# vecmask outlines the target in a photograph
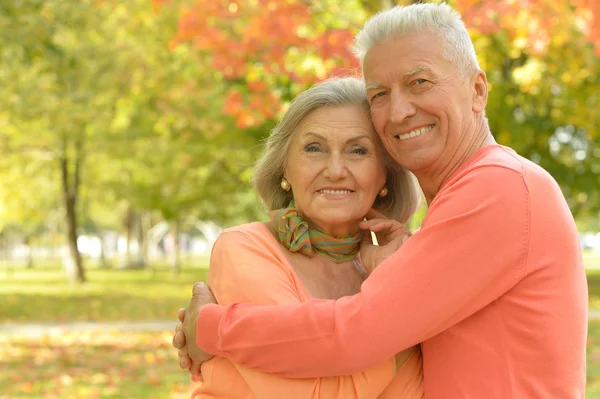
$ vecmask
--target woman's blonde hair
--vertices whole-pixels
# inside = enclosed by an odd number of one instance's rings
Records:
[[[258,193],[269,211],[285,207],[293,200],[292,191],[284,191],[280,186],[284,173],[289,147],[297,127],[300,123],[311,111],[324,107],[362,106],[369,118],[370,114],[364,82],[358,78],[350,77],[332,78],[315,85],[296,96],[278,124],[274,127],[266,141],[265,150],[256,163],[254,170],[253,184]],[[410,172],[396,163],[387,152],[377,137],[378,144],[384,157],[384,162],[386,169],[386,185],[389,193],[384,197],[377,196],[373,206],[387,216],[405,223],[415,211],[419,202],[419,193],[415,179]]]

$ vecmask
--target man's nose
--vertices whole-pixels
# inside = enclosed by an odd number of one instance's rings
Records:
[[[392,123],[396,124],[400,124],[404,122],[408,118],[415,115],[416,111],[416,108],[414,104],[408,96],[397,93],[392,92],[390,100],[390,113],[389,118]]]

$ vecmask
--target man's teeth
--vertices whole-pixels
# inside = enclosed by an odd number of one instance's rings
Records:
[[[408,133],[396,136],[398,139],[403,140],[419,136],[431,130],[434,126],[435,125],[429,125],[429,126],[418,129],[416,129]]]
[[[327,189],[323,189],[318,191],[323,194],[348,194],[352,192],[349,190],[335,190]]]

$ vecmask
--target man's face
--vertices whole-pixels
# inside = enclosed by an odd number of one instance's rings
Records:
[[[477,112],[475,82],[478,75],[474,74],[474,79],[464,79],[454,65],[443,57],[443,43],[436,35],[428,33],[420,33],[397,39],[392,39],[376,45],[367,53],[364,63],[364,73],[374,126],[389,153],[400,164],[418,175],[427,170],[444,170],[451,162],[465,136],[464,132],[469,131],[469,124],[474,123],[474,111]]]

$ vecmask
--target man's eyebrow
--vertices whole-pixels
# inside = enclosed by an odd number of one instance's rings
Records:
[[[420,72],[425,71],[431,71],[431,68],[426,66],[421,66],[414,68],[406,73],[405,72],[404,77],[409,77],[414,75]]]
[[[423,71],[429,71],[433,70],[430,67],[426,66],[418,66],[420,67],[416,67],[409,71],[404,74],[404,77],[409,77]],[[375,83],[366,86],[366,91],[370,90],[379,89],[384,87],[384,85],[380,83]]]
[[[366,89],[369,90],[378,89],[383,87],[383,84],[379,83],[377,83],[373,84],[367,85]]]

